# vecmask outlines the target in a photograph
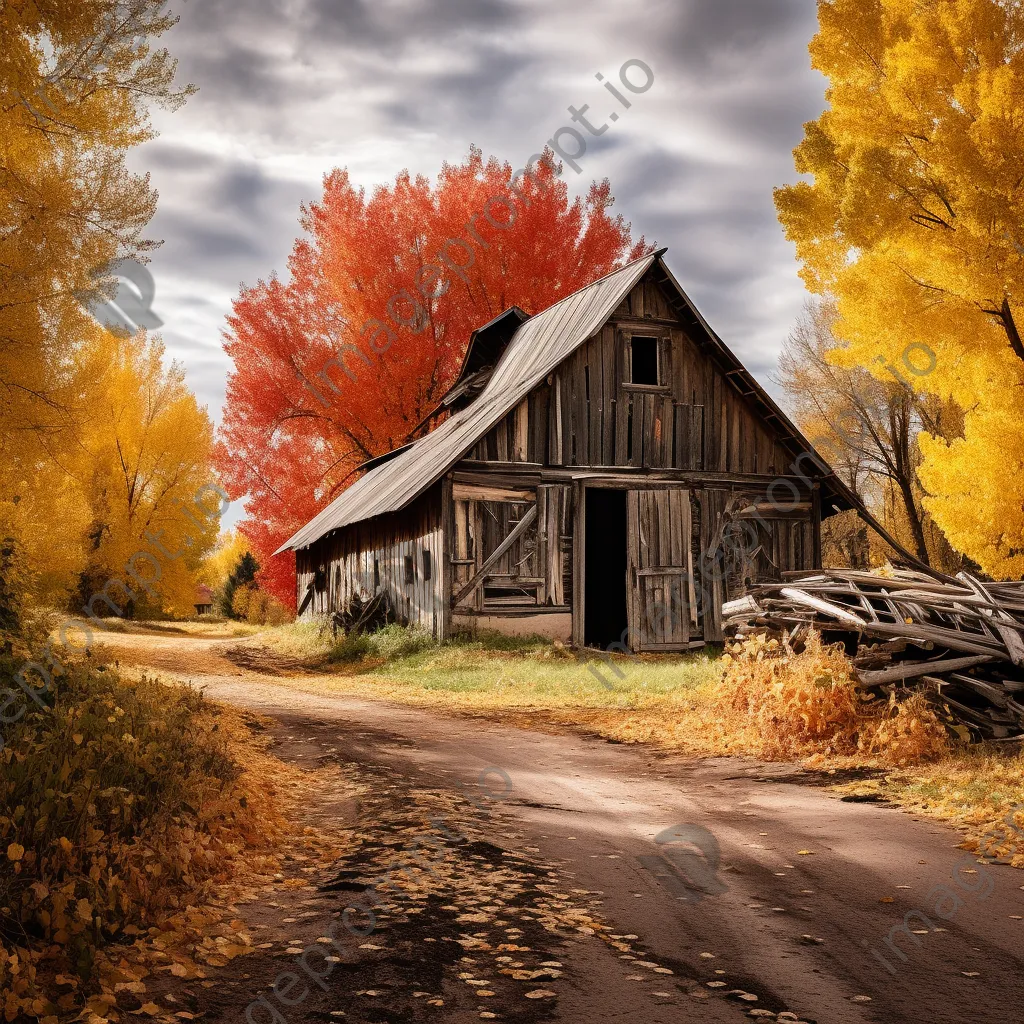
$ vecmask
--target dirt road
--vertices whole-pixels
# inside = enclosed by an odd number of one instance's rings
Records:
[[[370,1008],[336,1011],[333,1019],[374,1021],[476,1019],[647,1022],[771,1020],[848,1024],[859,1022],[1005,1022],[1019,1020],[1024,999],[1024,872],[968,859],[956,831],[888,807],[842,801],[824,790],[825,778],[796,768],[729,759],[690,761],[592,739],[513,729],[486,722],[282,687],[271,676],[241,669],[224,656],[232,642],[168,636],[114,635],[106,653],[200,685],[214,699],[259,711],[280,722],[280,757],[343,757],[377,793],[356,810],[364,828],[389,833],[411,790],[443,796],[492,765],[508,774],[512,792],[488,815],[460,803],[474,832],[477,869],[491,850],[495,872],[505,850],[528,873],[530,865],[607,924],[618,939],[603,940],[588,929],[542,935],[530,946],[549,941],[545,962],[563,965],[533,1005],[478,1001],[435,1009],[380,1000]],[[387,943],[403,941],[400,927],[382,931],[362,979],[386,978],[400,957]],[[317,1012],[297,1011],[286,1019],[330,1019],[326,1002]],[[268,981],[251,968],[253,992]],[[520,906],[528,928],[539,917]],[[501,791],[505,786],[494,772],[488,784]]]

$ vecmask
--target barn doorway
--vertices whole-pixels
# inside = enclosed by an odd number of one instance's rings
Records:
[[[589,488],[585,488],[585,581],[584,604],[584,644],[588,646],[605,648],[628,640],[627,589],[627,492],[623,490]]]

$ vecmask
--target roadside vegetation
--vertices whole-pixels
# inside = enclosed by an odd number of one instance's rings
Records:
[[[181,977],[196,976],[190,959],[195,949],[214,951],[224,961],[251,951],[252,941],[242,920],[224,921],[230,888],[280,871],[279,849],[291,836],[284,813],[287,771],[253,735],[262,728],[253,718],[214,705],[186,686],[167,687],[152,679],[124,677],[86,661],[63,672],[43,708],[33,703],[16,724],[6,726],[0,760],[0,1012],[7,1021],[32,1017],[49,1022],[81,1018],[97,1024],[128,1010],[173,1020],[166,1010],[147,1000],[145,977],[159,969]],[[9,685],[23,661],[13,654],[0,656],[0,684]]]

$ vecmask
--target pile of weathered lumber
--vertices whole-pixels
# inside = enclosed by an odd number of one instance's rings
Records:
[[[963,572],[954,578],[901,569],[881,571],[833,570],[785,574],[785,581],[755,586],[750,596],[725,604],[723,612],[727,634],[739,637],[764,631],[785,636],[796,645],[810,628],[818,629],[826,640],[844,643],[855,667],[855,677],[861,685],[884,692],[912,688],[925,688],[952,728],[975,739],[1002,740],[1024,737],[1024,583],[984,583]]]

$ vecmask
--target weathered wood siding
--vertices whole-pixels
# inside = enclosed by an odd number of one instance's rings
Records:
[[[313,598],[300,617],[311,620],[346,608],[357,594],[368,599],[380,589],[388,590],[400,621],[405,624],[418,625],[440,638],[445,604],[444,584],[446,561],[443,536],[440,485],[435,485],[407,509],[356,524],[323,538],[311,547],[297,552],[298,601],[300,606],[311,581],[316,583]]]
[[[467,458],[502,463],[531,463],[552,466],[674,468],[679,470],[774,475],[784,472],[792,459],[775,434],[711,359],[693,342],[671,310],[661,287],[655,281],[641,280],[603,328],[554,371],[548,379],[480,441]],[[629,384],[628,357],[630,339],[634,334],[659,338],[660,383],[656,386]]]
[[[448,525],[452,572],[451,592],[454,611],[461,612],[526,614],[531,608],[567,609],[572,601],[572,541],[573,523],[572,486],[556,484],[507,488],[456,483],[452,489],[452,507]],[[502,552],[502,542],[529,516],[529,526]],[[487,575],[477,586],[470,586],[486,565]]]

